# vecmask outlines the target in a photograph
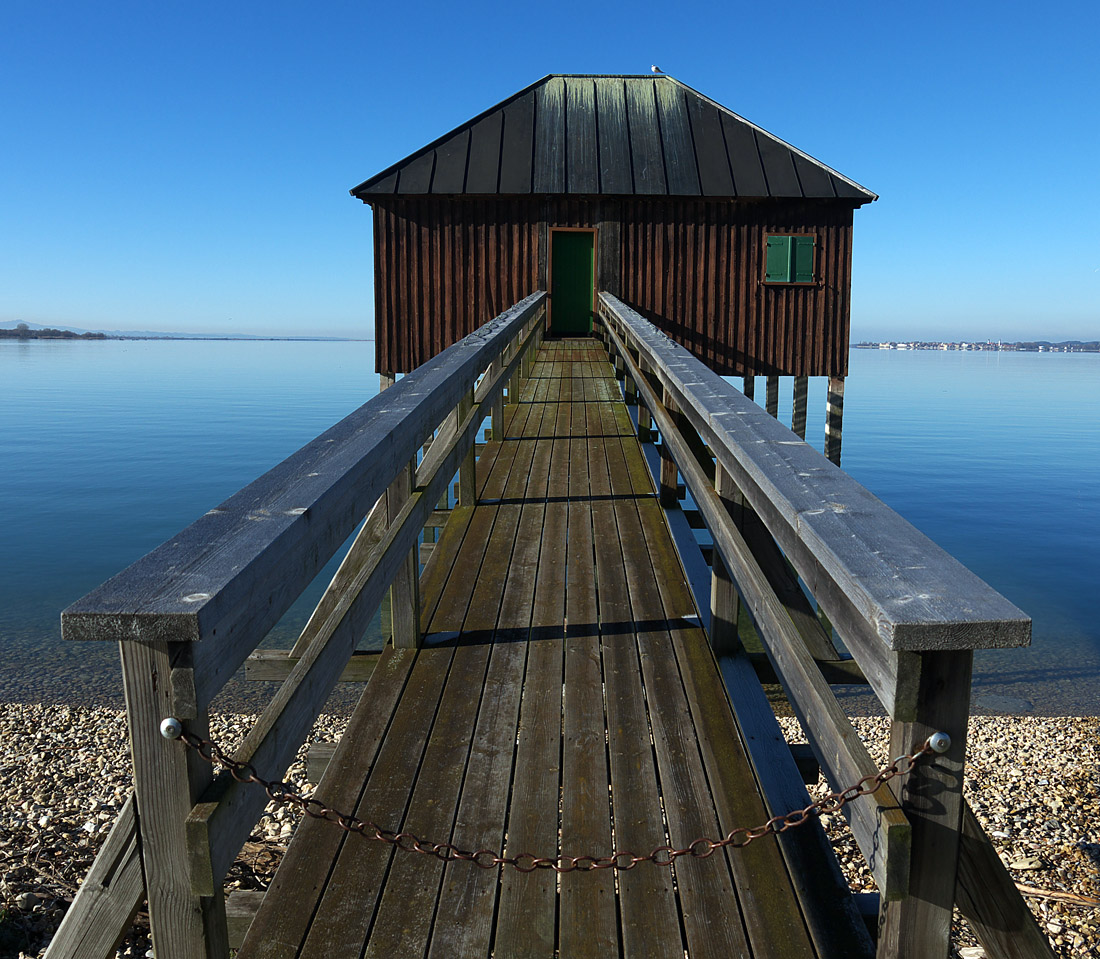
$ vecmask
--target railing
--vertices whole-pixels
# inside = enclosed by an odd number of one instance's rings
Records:
[[[660,434],[659,492],[665,506],[674,506],[681,477],[715,543],[710,597],[711,633],[754,766],[773,813],[784,813],[797,799],[779,767],[794,764],[769,745],[774,722],[738,633],[739,603],[744,603],[779,681],[832,788],[841,789],[877,768],[828,685],[864,677],[891,718],[891,755],[901,755],[934,731],[945,730],[953,739],[949,753],[915,769],[898,795],[882,789],[845,807],[853,833],[879,889],[878,956],[947,957],[953,906],[958,903],[991,956],[1050,956],[1050,948],[962,797],[973,649],[1029,644],[1029,618],[775,419],[614,296],[600,294],[597,333],[606,339],[630,399],[639,403],[639,432]],[[801,837],[780,837],[793,875],[799,877],[822,861]],[[837,651],[833,630],[852,658]],[[828,925],[829,918],[810,916],[810,924]],[[828,929],[814,929],[815,938],[829,938]]]
[[[475,486],[474,444],[479,427],[488,416],[499,431],[503,402],[515,400],[517,382],[526,377],[544,327],[545,293],[535,293],[413,372],[176,536],[66,610],[61,623],[66,640],[119,640],[136,788],[48,951],[49,957],[106,956],[122,936],[145,898],[159,959],[229,955],[222,880],[263,811],[267,796],[224,775],[212,780],[209,766],[160,736],[159,723],[170,715],[186,721],[188,729],[205,736],[210,702],[353,531],[363,526],[291,654],[289,674],[236,754],[265,777],[279,779],[292,761],[391,585],[393,640],[397,646],[420,645],[417,539],[426,524],[439,523],[435,507],[458,474],[460,506],[472,506]]]

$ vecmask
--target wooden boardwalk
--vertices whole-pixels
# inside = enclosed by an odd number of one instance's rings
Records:
[[[614,849],[644,854],[665,843],[677,847],[767,819],[728,701],[603,345],[594,339],[545,342],[519,402],[506,408],[504,440],[488,444],[478,464],[478,505],[458,508],[425,568],[421,583],[423,649],[386,649],[317,792],[325,802],[387,827],[467,848],[551,856],[607,855]],[[503,872],[406,853],[307,819],[299,828],[239,957],[572,956],[702,957],[815,955],[783,860],[773,836],[705,859],[680,858],[673,869],[645,863],[628,872]]]

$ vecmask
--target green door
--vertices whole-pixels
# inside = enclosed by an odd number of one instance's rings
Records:
[[[591,332],[594,294],[594,233],[586,231],[552,231],[551,268],[552,281],[550,310],[551,318],[551,332],[561,335],[586,335]]]

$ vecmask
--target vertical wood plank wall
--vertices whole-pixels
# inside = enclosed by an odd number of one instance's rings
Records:
[[[547,282],[547,235],[549,226],[596,227],[599,231],[598,286],[627,301],[720,374],[846,375],[849,335],[852,208],[813,201],[714,201],[686,199],[550,197],[421,198],[383,197],[374,198],[376,333],[377,369],[384,372],[408,372]],[[813,232],[817,239],[814,285],[764,285],[763,280],[764,235],[768,233]]]

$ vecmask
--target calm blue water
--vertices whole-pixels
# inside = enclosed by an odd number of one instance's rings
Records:
[[[0,529],[0,700],[26,697],[93,700],[118,697],[117,652],[108,645],[62,643],[58,635],[60,610],[186,526],[375,395],[378,389],[371,342],[192,341],[0,342],[0,502],[7,508]],[[309,612],[304,605],[286,622],[286,632],[301,626]]]
[[[377,393],[372,343],[158,341],[0,342],[0,500],[6,508],[0,527],[0,699],[38,698],[93,701],[118,697],[116,651],[101,645],[62,644],[57,617],[62,608],[176,532]],[[975,684],[978,705],[1024,711],[1100,715],[1100,626],[1091,604],[1100,576],[1100,355],[1075,354],[944,353],[855,350],[852,354],[845,404],[843,464],[856,478],[1035,618],[1034,643],[1029,650],[979,654]],[[812,380],[809,439],[821,448],[825,381]],[[780,416],[789,422],[790,384],[785,382]],[[306,613],[304,605],[285,627],[289,637]]]

